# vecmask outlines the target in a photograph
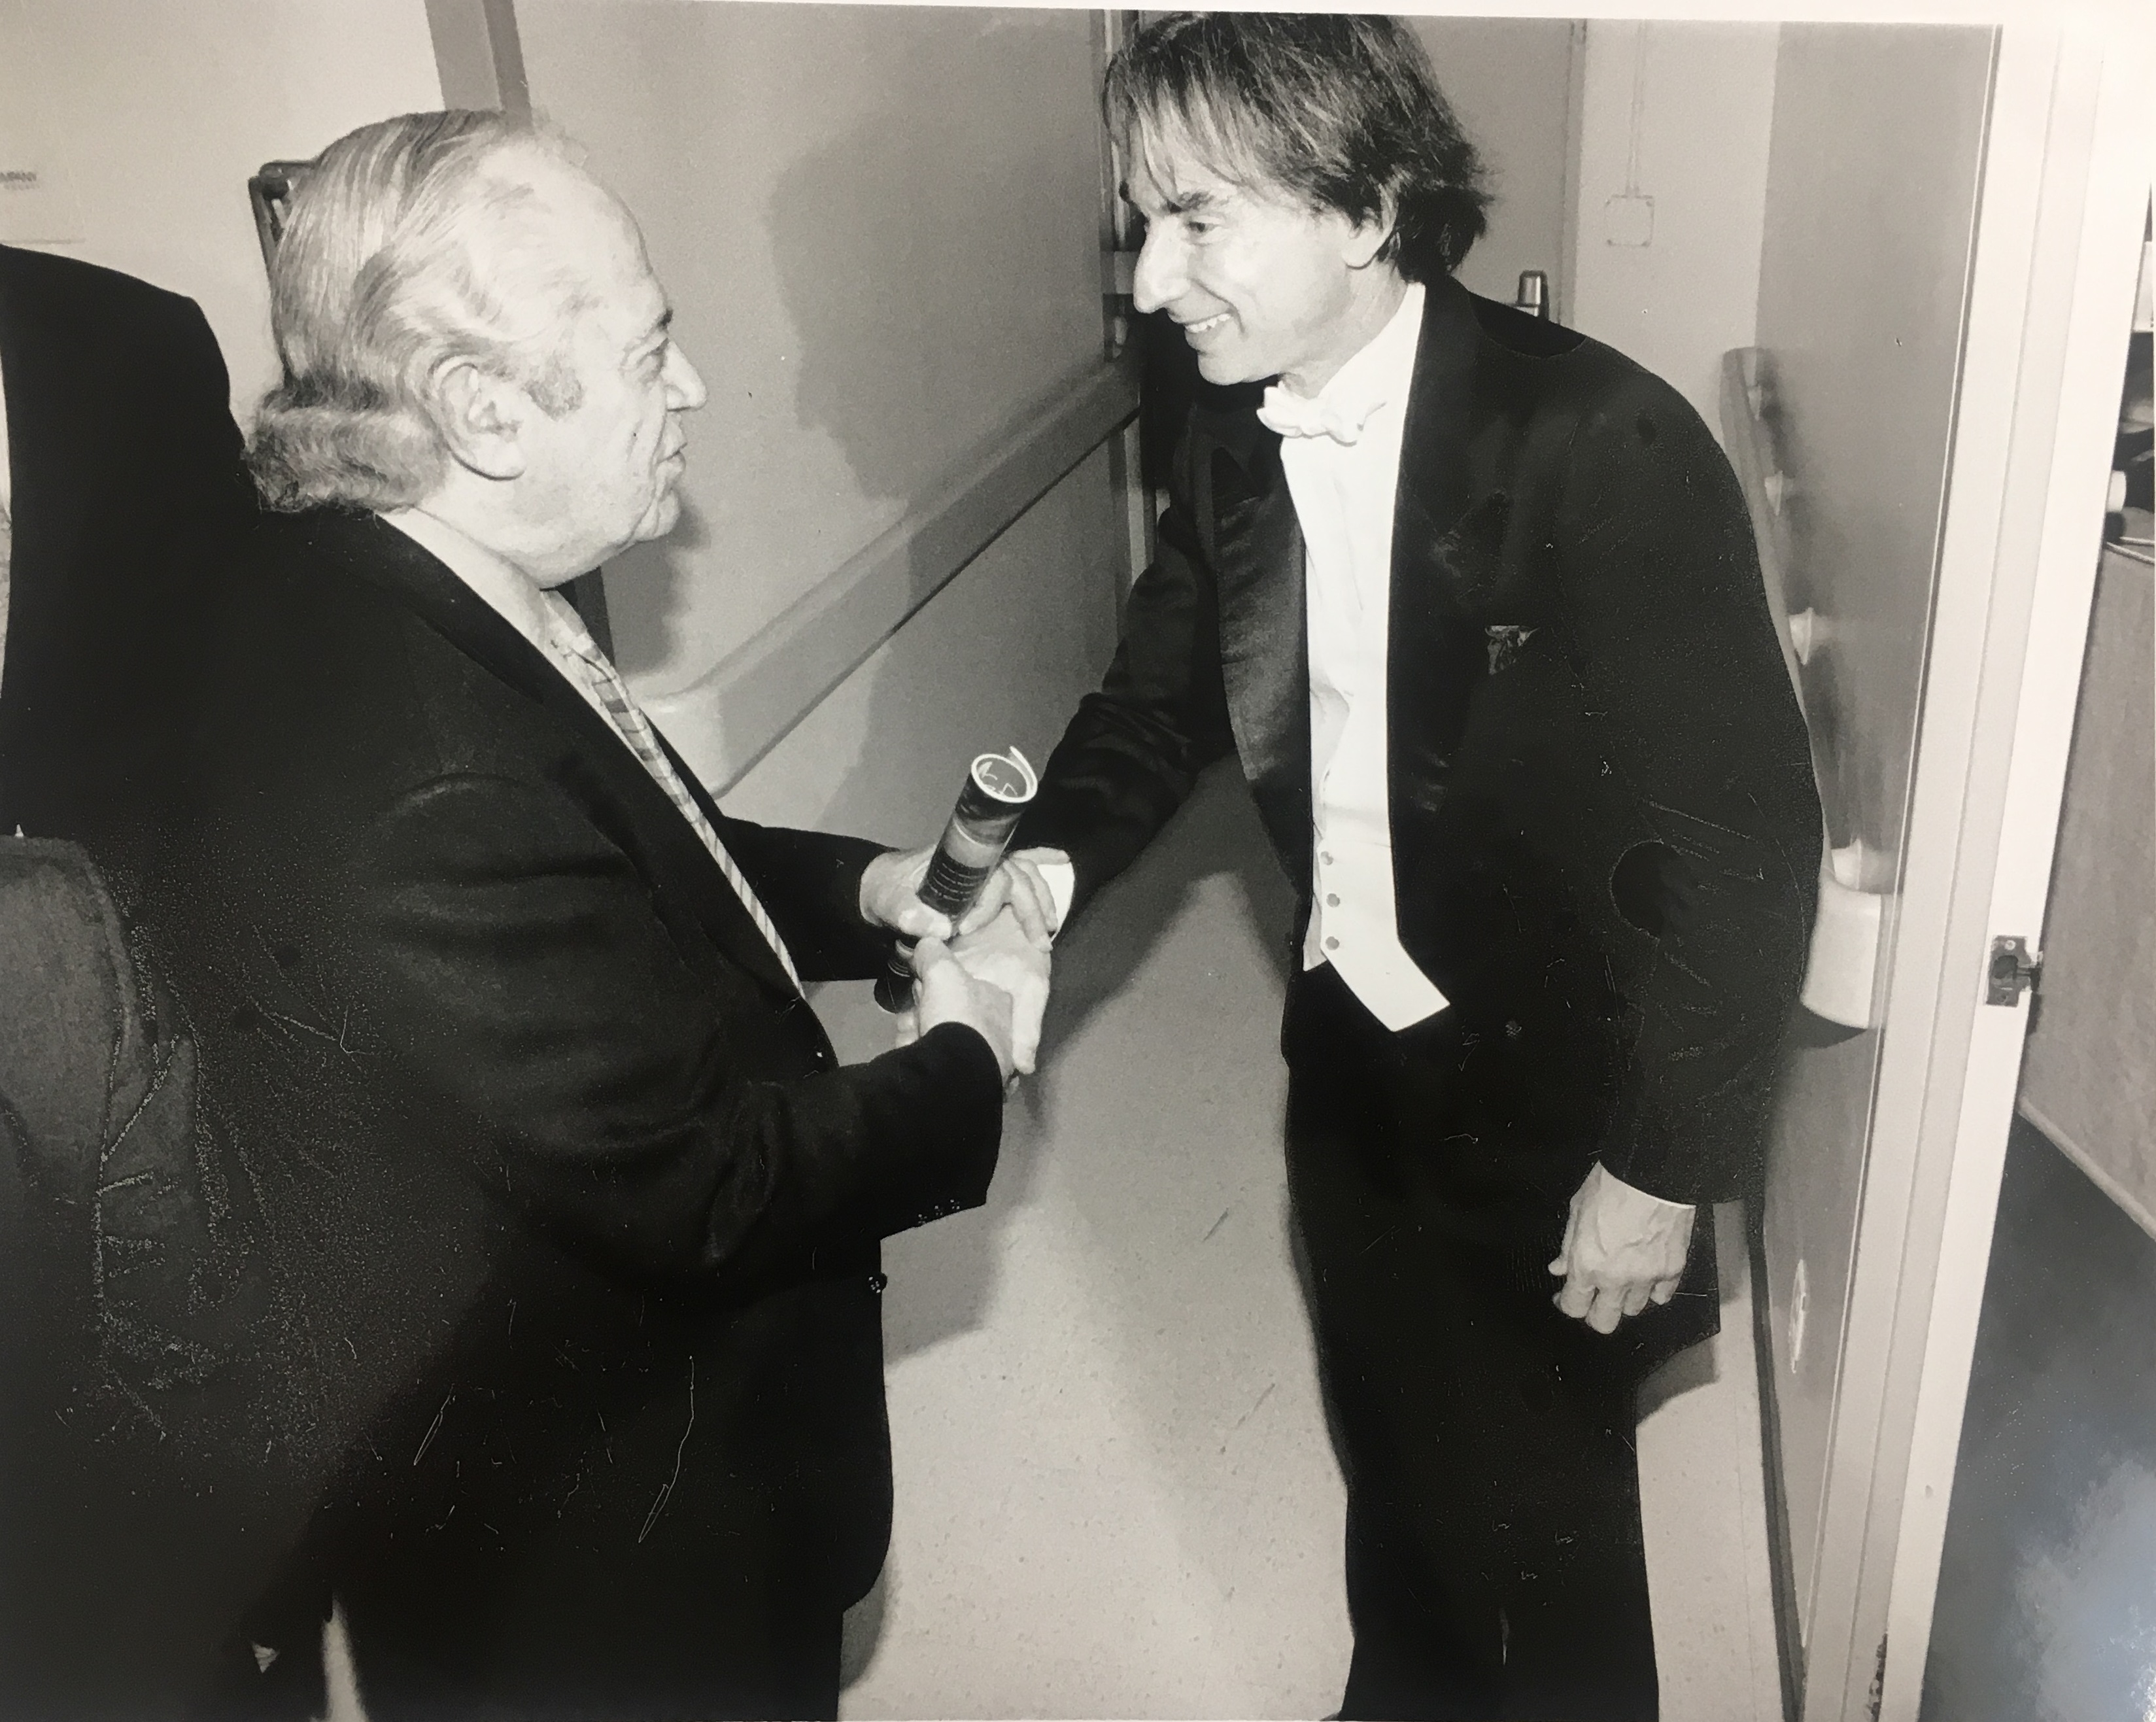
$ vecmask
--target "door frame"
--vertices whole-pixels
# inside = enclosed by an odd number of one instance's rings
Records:
[[[1989,947],[1996,934],[2040,934],[2094,578],[2149,180],[2149,131],[2135,100],[2153,63],[2148,28],[2118,13],[2008,20],[1999,39],[1965,322],[1964,348],[1902,892],[1830,1444],[1801,1710],[1804,1722],[1917,1717],[1945,1520],[2028,1010],[1983,1003]]]

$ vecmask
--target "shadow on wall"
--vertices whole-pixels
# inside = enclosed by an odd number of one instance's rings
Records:
[[[794,419],[801,429],[822,432],[839,447],[861,496],[902,503],[939,475],[929,470],[937,438],[921,434],[921,415],[935,409],[915,384],[924,358],[912,296],[901,285],[918,279],[920,257],[951,237],[937,231],[939,200],[923,197],[906,145],[911,130],[899,112],[880,111],[784,169],[765,213],[796,351]],[[680,619],[695,563],[682,553],[706,546],[700,518],[685,510],[682,524],[669,538],[632,548],[609,568],[625,673],[648,671],[666,661],[670,635]],[[759,506],[806,511],[813,534],[815,498],[761,498]],[[970,378],[947,370],[940,393],[961,399]]]
[[[1069,304],[995,305],[991,278],[1050,282],[1070,276],[1074,242],[1056,221],[1009,222],[1038,152],[983,147],[957,157],[896,109],[866,114],[841,136],[793,162],[780,177],[767,208],[767,227],[788,312],[801,344],[795,405],[801,424],[825,432],[841,447],[861,489],[872,496],[911,501],[943,476],[952,459],[991,431],[1004,407],[1066,373],[1074,360]],[[965,75],[945,64],[945,44],[937,37],[908,39],[905,63],[889,75],[895,89],[942,89],[981,139],[1022,140],[1039,131],[1026,80]],[[1027,26],[992,18],[985,33]],[[1078,262],[1093,238],[1077,235]]]
[[[832,691],[778,752],[804,752],[818,805],[789,804],[788,817],[910,845],[933,840],[974,754],[1016,743],[1039,759],[1102,670],[1113,645],[1118,540],[1100,456],[1080,466],[953,578],[953,566],[973,546],[966,510],[945,521],[936,511],[1055,403],[1057,387],[1097,359],[1098,306],[1091,154],[1069,161],[1068,115],[1041,116],[1043,78],[1061,90],[1067,56],[1086,48],[1063,16],[983,13],[884,31],[874,85],[901,96],[834,119],[844,127],[783,165],[762,208],[788,360],[783,371],[799,440],[835,451],[850,478],[848,506],[870,501],[887,536],[817,549],[813,578],[779,623],[870,641],[892,626],[905,604],[923,604],[888,645]],[[819,688],[770,686],[795,669],[790,649],[756,661],[753,644],[691,691],[716,701],[736,669],[742,724],[761,728]],[[827,529],[815,495],[749,499],[814,537]],[[741,778],[764,734],[726,735],[724,772]],[[848,563],[900,558],[856,587]],[[836,671],[813,650],[799,655],[803,675]]]
[[[694,578],[694,554],[711,544],[711,531],[701,512],[684,491],[680,516],[673,531],[663,538],[636,545],[607,565],[605,588],[617,665],[627,676],[644,674],[667,661],[670,640],[682,624],[689,585]]]
[[[937,401],[977,398],[962,344],[923,342],[914,285],[960,241],[951,217],[980,200],[981,187],[925,177],[916,158],[918,126],[899,111],[876,111],[785,168],[765,208],[765,224],[780,279],[795,367],[794,421],[803,430],[822,433],[841,450],[860,496],[903,504],[935,479],[939,438],[922,430]],[[689,511],[669,538],[633,548],[609,568],[625,673],[649,671],[668,660],[668,644],[684,613],[696,560],[683,553],[708,546],[701,518]],[[911,89],[932,57],[931,43],[912,43],[891,70],[892,86]],[[805,532],[817,533],[815,497],[758,498],[756,506],[806,514]]]
[[[839,450],[861,494],[908,511],[924,507],[1020,433],[1069,362],[1050,315],[1028,324],[981,313],[969,286],[990,270],[1036,280],[1053,274],[1062,244],[1051,224],[1008,224],[995,213],[1009,207],[1018,162],[985,148],[953,162],[896,111],[871,113],[784,170],[767,206],[768,230],[787,315],[799,343],[793,407],[803,430],[820,434]],[[891,760],[886,738],[927,738],[942,728],[924,708],[948,701],[947,690],[924,688],[889,661],[869,667],[874,686],[853,769],[832,805],[870,815],[892,841],[932,840],[974,750],[1018,743],[1038,749],[1050,743],[1067,712],[1041,713],[1026,732],[1004,733],[1020,666],[1036,666],[1045,687],[1059,684],[1058,657],[1086,652],[1085,639],[1069,635],[1067,604],[992,604],[971,568],[945,589],[939,605],[966,610],[937,675],[978,685],[984,730],[947,762],[947,790],[928,759]],[[978,112],[979,135],[988,139],[1025,136],[1024,85],[968,78],[950,94]],[[950,576],[953,547],[930,531],[909,542],[903,587],[919,604]],[[907,90],[951,79],[932,39],[911,40],[892,83]],[[928,800],[916,810],[889,805],[895,781],[920,784]],[[880,609],[888,585],[860,597]],[[1089,686],[1101,664],[1088,661],[1083,679]]]
[[[738,503],[798,533],[814,573],[793,604],[837,605],[812,625],[843,627],[843,612],[865,606],[880,630],[893,602],[891,582],[848,593],[831,583],[854,555],[876,548],[868,532],[932,506],[1029,427],[1075,365],[1092,362],[1093,280],[1081,293],[995,290],[990,282],[1065,282],[1091,270],[1089,232],[1072,239],[1068,222],[1012,220],[1047,141],[1027,152],[978,150],[953,156],[949,138],[895,105],[870,111],[783,167],[762,210],[779,301],[760,321],[778,343],[798,437],[836,453],[847,477],[829,499],[806,491],[739,497]],[[900,32],[887,40],[892,62],[880,81],[972,113],[983,137],[1024,137],[1041,130],[1029,108],[1027,80],[980,75],[1001,34],[1034,28],[1028,21],[985,14],[955,43],[948,28]],[[649,673],[669,661],[715,564],[704,522],[690,511],[675,536],[621,558],[608,573],[624,669]],[[957,548],[932,530],[911,541],[901,582],[917,604],[949,575]],[[724,772],[738,775],[762,734],[724,737]],[[1054,655],[1045,636],[1022,644],[1019,661]],[[864,732],[873,737],[905,713],[877,709]],[[1067,619],[1047,605],[1039,626],[1051,633]],[[691,683],[694,698],[716,697],[713,689]],[[760,320],[743,315],[752,337]]]

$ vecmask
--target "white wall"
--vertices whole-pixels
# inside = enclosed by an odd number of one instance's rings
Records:
[[[1496,193],[1486,231],[1459,271],[1459,279],[1473,291],[1511,303],[1522,271],[1537,269],[1546,272],[1557,294],[1556,316],[1569,321],[1565,266],[1565,230],[1569,217],[1575,51],[1585,28],[1567,19],[1423,17],[1411,21],[1442,87],[1491,173]]]
[[[1767,24],[1595,22],[1587,23],[1579,128],[1575,274],[1567,322],[1624,352],[1681,390],[1718,436],[1719,367],[1725,351],[1753,344],[1775,80],[1777,26]],[[1652,200],[1651,234],[1643,245],[1623,220],[1644,210],[1610,202],[1635,195]]]
[[[80,215],[80,239],[46,248],[131,273],[198,300],[223,348],[242,423],[276,374],[268,328],[266,278],[245,188],[248,177],[266,160],[305,158],[354,126],[393,114],[439,105],[440,90],[423,0],[0,0],[0,57],[32,66],[46,108],[48,141]]]
[[[1081,697],[1096,687],[1116,640],[1119,519],[1103,449],[1091,456],[967,568],[731,789],[728,811],[767,822],[840,830],[905,846],[932,842],[939,834],[971,760],[983,748],[1015,743],[1041,765]]]
[[[2149,565],[2116,548],[2106,555],[2098,578],[2042,946],[2046,956],[2041,1008],[2030,1025],[2020,1107],[2148,1232],[2156,1233],[2156,894],[2150,891],[2150,862],[2156,855],[2156,689],[2152,689],[2152,614],[2156,613]],[[2138,515],[2139,535],[2147,536],[2147,514]]]
[[[610,616],[624,671],[699,769],[724,777],[715,713],[694,699],[670,701],[834,570],[1100,351],[1099,162],[1091,16],[1082,12],[520,0],[516,15],[533,104],[590,147],[593,166],[638,213],[686,349],[711,386],[711,404],[691,426],[685,527],[665,543],[621,559],[608,573]]]

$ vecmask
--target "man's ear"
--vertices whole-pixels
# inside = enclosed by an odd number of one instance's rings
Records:
[[[1398,210],[1396,197],[1389,191],[1383,194],[1379,211],[1373,217],[1352,225],[1342,247],[1343,260],[1350,269],[1359,270],[1368,266],[1383,253],[1394,234]]]
[[[527,463],[520,438],[534,406],[527,395],[513,384],[485,373],[467,358],[446,362],[434,375],[434,383],[439,425],[448,450],[456,461],[480,477],[506,481],[521,476]]]

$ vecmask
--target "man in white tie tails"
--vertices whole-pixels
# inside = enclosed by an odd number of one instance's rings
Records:
[[[1742,497],[1714,442],[1680,395],[1605,347],[1466,292],[1451,275],[1484,226],[1481,172],[1410,34],[1390,19],[1221,13],[1152,23],[1111,67],[1105,102],[1128,195],[1147,222],[1135,300],[1179,324],[1204,379],[1177,448],[1158,559],[1133,589],[1117,661],[1070,726],[1019,834],[1073,909],[1136,855],[1211,758],[1233,748],[1301,905],[1286,1014],[1288,1177],[1325,1385],[1348,1488],[1347,1581],[1356,1644],[1342,1714],[1353,1717],[1648,1719],[1658,1701],[1633,1451],[1634,1392],[1646,1369],[1715,1326],[1712,1236],[1700,1205],[1754,1188],[1774,1052],[1802,973],[1818,835],[1809,754],[1762,593]]]
[[[267,1262],[270,1305],[249,1337],[277,1401],[235,1408],[234,1426],[275,1426],[244,1451],[203,1456],[204,1483],[256,1504],[200,1561],[199,1584],[228,1587],[248,1714],[316,1714],[307,1681],[331,1596],[341,1601],[372,1722],[406,1716],[832,1716],[837,1702],[840,1617],[879,1570],[891,1510],[881,1367],[880,1238],[985,1199],[1008,1081],[1029,1066],[1047,971],[1034,882],[1007,867],[958,933],[914,896],[925,855],[728,819],[663,741],[559,589],[676,520],[686,416],[706,398],[629,214],[550,138],[494,113],[408,115],[340,139],[303,176],[271,275],[283,381],[264,402],[248,460],[270,509],[203,631],[196,725],[164,850],[138,893],[151,954],[200,1039],[203,1123],[217,1153],[248,1168],[218,1265]],[[919,936],[916,1037],[865,1065],[839,1067],[802,984],[882,972],[896,930]]]

